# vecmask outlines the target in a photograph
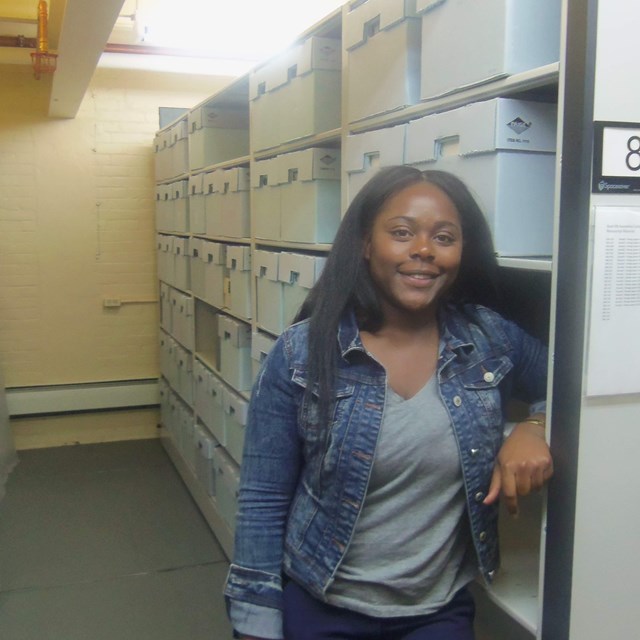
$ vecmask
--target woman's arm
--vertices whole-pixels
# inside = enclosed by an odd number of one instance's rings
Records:
[[[544,345],[511,322],[505,322],[505,329],[513,347],[514,363],[514,397],[530,404],[531,415],[517,423],[503,443],[497,456],[489,491],[483,503],[490,504],[496,501],[502,492],[508,511],[515,516],[518,512],[518,496],[527,496],[530,492],[540,490],[553,474],[553,461],[545,437],[546,415],[545,417],[548,361],[548,351]]]
[[[236,524],[233,560],[225,589],[231,621],[236,631],[249,637],[281,637],[282,583],[281,579],[286,523],[290,505],[297,486],[301,462],[301,450],[297,424],[298,403],[302,391],[292,382],[283,337],[273,347],[254,386],[246,426]]]

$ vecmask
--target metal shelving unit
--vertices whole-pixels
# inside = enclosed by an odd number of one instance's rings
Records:
[[[560,62],[475,86],[385,114],[374,116],[305,138],[198,169],[192,173],[243,166],[313,146],[342,147],[348,135],[399,125],[431,114],[498,97],[512,97],[558,103],[558,130],[554,256],[498,257],[500,268],[521,278],[525,289],[528,277],[542,278],[552,300],[549,334],[553,356],[550,362],[551,443],[558,456],[557,474],[551,485],[547,504],[546,496],[529,498],[516,522],[502,514],[503,571],[491,587],[476,586],[479,607],[498,607],[519,637],[549,640],[593,640],[604,633],[588,603],[595,602],[586,557],[600,568],[601,594],[608,591],[628,606],[630,589],[607,572],[607,561],[591,536],[576,546],[574,536],[587,530],[593,519],[585,516],[585,486],[592,491],[602,512],[608,514],[617,525],[597,525],[612,557],[621,566],[620,554],[629,552],[628,548],[613,549],[618,539],[624,544],[624,531],[635,525],[624,514],[612,513],[605,490],[584,477],[590,464],[595,469],[604,442],[613,459],[626,460],[630,468],[640,452],[633,427],[637,421],[638,397],[601,400],[585,398],[581,385],[586,349],[583,331],[590,274],[590,215],[594,206],[616,196],[591,196],[589,180],[592,160],[593,98],[598,119],[640,122],[637,89],[632,99],[616,85],[603,82],[604,72],[595,66],[596,49],[615,49],[613,30],[596,32],[599,25],[610,25],[624,15],[626,39],[632,42],[631,24],[640,19],[640,9],[634,0],[562,0],[562,44]],[[204,493],[188,464],[167,437],[162,437],[166,448],[227,554],[231,554],[233,535],[218,514],[216,501]],[[242,243],[253,249],[291,250],[321,254],[330,250],[331,244],[310,244],[258,239],[253,236],[244,239],[190,235],[220,242]],[[249,80],[247,75],[200,104],[237,104],[247,100]],[[638,630],[629,624],[630,615],[615,605],[608,619],[607,635],[631,638]],[[300,41],[312,35],[340,37],[344,9],[335,12],[303,34]],[[640,54],[621,43],[627,59],[609,55],[633,77]],[[610,421],[615,416],[622,432],[619,442],[601,438],[602,420]],[[513,640],[497,625],[488,631],[493,640]],[[219,374],[209,355],[195,352],[194,357]],[[254,331],[269,333],[254,319],[246,320]],[[634,557],[627,557],[635,576],[640,568]],[[637,196],[630,196],[623,203],[638,207]],[[343,88],[349,70],[343,54]],[[572,584],[573,573],[587,582]],[[626,505],[635,503],[628,488]],[[184,174],[163,183],[190,176]],[[253,285],[253,309],[257,304]]]

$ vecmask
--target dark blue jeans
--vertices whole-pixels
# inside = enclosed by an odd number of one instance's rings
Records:
[[[316,599],[291,580],[286,586],[284,592],[284,635],[286,640],[474,640],[473,624],[475,609],[473,598],[466,588],[459,591],[450,603],[435,613],[428,615],[388,618],[375,618],[324,603]]]

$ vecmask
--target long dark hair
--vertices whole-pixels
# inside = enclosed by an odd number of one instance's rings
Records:
[[[364,258],[364,248],[378,214],[389,198],[405,188],[420,182],[432,184],[442,190],[455,205],[461,220],[463,245],[460,268],[454,284],[448,293],[447,301],[455,304],[474,303],[500,310],[497,282],[497,265],[490,231],[484,215],[467,187],[459,178],[447,172],[436,170],[421,171],[416,168],[402,165],[380,169],[364,186],[352,200],[338,230],[320,278],[311,290],[296,317],[296,321],[309,318],[309,335],[308,390],[317,389],[321,424],[327,424],[333,400],[332,392],[338,353],[337,333],[340,320],[348,309],[354,312],[360,328],[374,332],[382,326],[383,317],[379,297]]]

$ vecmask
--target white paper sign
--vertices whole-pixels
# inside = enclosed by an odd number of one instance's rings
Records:
[[[603,207],[596,207],[595,215],[594,252],[587,375],[587,396],[635,393],[640,392],[640,207]]]

